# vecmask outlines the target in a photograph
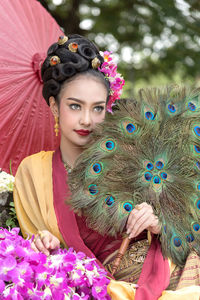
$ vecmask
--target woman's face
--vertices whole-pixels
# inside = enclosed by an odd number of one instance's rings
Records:
[[[97,124],[102,122],[105,116],[106,106],[107,92],[106,88],[101,81],[91,76],[86,76],[81,76],[76,78],[72,81],[67,83],[62,89],[59,96],[60,98],[60,105],[58,110],[59,114],[59,122],[61,134],[61,140],[64,139],[64,143],[69,146],[71,145],[81,147],[88,143],[91,137],[91,134],[96,125]]]

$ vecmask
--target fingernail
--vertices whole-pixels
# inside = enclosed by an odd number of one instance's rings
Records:
[[[132,233],[129,235],[129,239],[133,238],[134,237],[134,233]]]
[[[130,232],[129,228],[126,233],[128,235]]]

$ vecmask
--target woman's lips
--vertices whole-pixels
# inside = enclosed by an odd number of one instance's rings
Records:
[[[92,132],[88,130],[82,130],[84,129],[80,130],[75,130],[76,133],[82,136],[86,136],[90,134]]]

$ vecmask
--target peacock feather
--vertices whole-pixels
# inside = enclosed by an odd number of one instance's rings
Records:
[[[135,206],[145,201],[153,207],[154,212],[158,217],[162,227],[160,238],[164,255],[171,258],[177,265],[183,265],[189,252],[193,249],[200,255],[200,89],[192,90],[182,87],[172,86],[164,89],[141,89],[135,100],[120,100],[113,108],[113,114],[107,114],[104,122],[98,126],[93,135],[93,140],[78,160],[76,165],[69,177],[69,182],[72,193],[71,204],[74,210],[86,216],[88,225],[102,234],[116,235],[123,232],[128,216]]]

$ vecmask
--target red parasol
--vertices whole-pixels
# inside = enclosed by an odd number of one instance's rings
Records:
[[[54,149],[58,144],[58,138],[56,138],[53,129],[54,121],[50,110],[42,96],[42,84],[39,70],[48,48],[53,42],[57,41],[59,35],[63,34],[57,23],[37,0],[16,0],[10,1],[0,0],[0,104],[0,167],[9,173],[9,166],[11,163],[11,168],[14,175],[19,164],[24,157],[42,150],[49,150]]]

